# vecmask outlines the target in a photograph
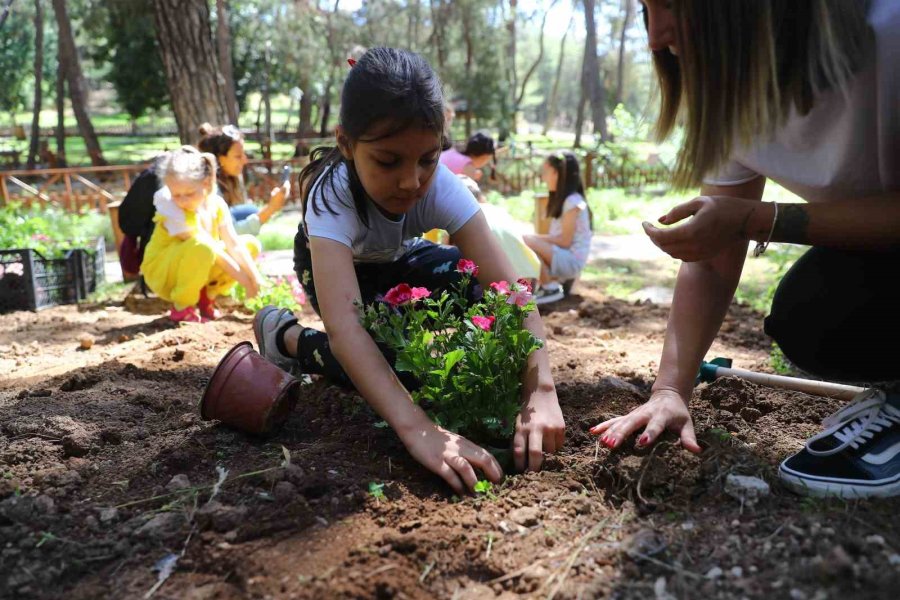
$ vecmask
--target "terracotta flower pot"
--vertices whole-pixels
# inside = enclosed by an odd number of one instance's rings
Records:
[[[200,403],[200,413],[203,420],[217,419],[228,425],[246,432],[257,434],[270,432],[285,421],[296,403],[297,391],[300,381],[267,360],[254,350],[251,342],[241,342],[232,348],[220,361],[206,387]]]

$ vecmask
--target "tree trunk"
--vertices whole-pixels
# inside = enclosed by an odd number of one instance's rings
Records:
[[[311,88],[311,83],[308,77],[303,77],[300,82],[300,86],[303,91],[299,105],[299,122],[297,132],[297,137],[307,137],[311,135],[312,109],[313,111],[313,96]]]
[[[618,56],[616,89],[614,99],[614,105],[622,104],[624,91],[625,58],[626,35],[633,16],[633,4],[632,0],[623,0],[625,13],[624,14],[622,26],[620,34]]]
[[[507,67],[509,90],[509,98],[512,122],[509,127],[509,131],[515,133],[517,122],[517,112],[516,95],[518,87],[518,78],[516,62],[517,46],[517,29],[516,25],[517,17],[517,0],[509,0],[510,15],[507,24],[508,35],[507,52]]]
[[[558,104],[558,96],[565,55],[565,44],[569,33],[574,23],[574,14],[565,32],[560,44],[560,52],[553,86],[547,108],[547,112],[542,132],[542,135],[546,136],[555,118]]]
[[[584,65],[583,75],[585,79],[585,95],[590,103],[593,122],[593,132],[599,135],[601,140],[605,140],[609,137],[606,123],[606,111],[605,107],[606,91],[601,77],[597,52],[597,43],[595,17],[595,0],[583,0],[586,34]]]
[[[231,124],[239,126],[239,115],[233,71],[231,47],[231,37],[228,5],[227,0],[216,0],[217,19],[216,38],[218,62],[224,81],[224,90],[228,119]]]
[[[445,14],[443,0],[430,0],[430,4],[432,23],[432,42],[436,49],[437,53],[438,71],[443,73],[447,59],[447,52],[445,44]]]
[[[67,79],[69,95],[80,132],[91,160],[93,166],[103,166],[107,164],[104,158],[94,129],[86,108],[87,104],[87,94],[84,84],[84,80],[75,42],[67,12],[65,0],[52,0],[58,28],[58,41],[63,69]]]
[[[65,71],[61,54],[61,50],[58,46],[57,59],[56,90],[56,99],[57,123],[55,132],[56,146],[56,162],[58,167],[62,167],[66,166],[66,140],[64,114],[65,108]]]
[[[474,45],[472,33],[472,5],[464,6],[464,11],[462,15],[462,24],[466,51],[465,74],[467,83],[472,81],[472,70],[474,66],[475,59],[474,52]],[[466,139],[470,138],[472,134],[472,127],[471,116],[473,111],[472,94],[468,94],[465,121],[465,133]]]
[[[539,53],[535,60],[526,72],[525,76],[522,79],[520,86],[520,91],[515,101],[514,110],[517,112],[523,100],[527,90],[527,85],[530,79],[542,61],[544,53],[544,35],[547,19],[550,13],[559,0],[552,0],[549,6],[544,13],[540,27],[539,40]]]
[[[206,122],[221,124],[228,119],[227,103],[225,99],[224,80],[219,71],[211,35],[209,5],[206,0],[153,0],[156,29],[160,52],[166,75],[173,109],[182,143],[189,144],[196,139],[200,125]]]
[[[586,62],[586,55],[583,59],[576,113],[575,136],[573,148],[581,148],[581,140],[585,114],[585,106],[587,101],[588,91],[585,61]]]
[[[43,62],[43,9],[41,0],[34,0],[35,10],[34,22],[35,36],[34,77],[35,81],[34,88],[33,113],[30,143],[27,161],[27,169],[33,169],[39,149],[40,139],[40,115],[42,104]]]
[[[3,26],[10,13],[10,10],[13,0],[5,0],[3,10],[0,14],[0,30]]]

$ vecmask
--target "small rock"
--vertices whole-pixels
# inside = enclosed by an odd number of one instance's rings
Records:
[[[527,527],[536,526],[539,522],[539,518],[540,514],[538,508],[533,506],[527,506],[525,507],[517,508],[510,512],[508,516],[511,521],[520,525]]]
[[[170,479],[170,481],[166,484],[165,489],[170,492],[175,492],[186,489],[191,487],[191,483],[187,475],[183,474],[177,474]]]
[[[741,578],[743,575],[743,571],[742,567],[738,566],[736,566],[731,569],[730,574],[731,572],[732,577],[737,578]]]
[[[790,590],[790,596],[791,600],[807,600],[807,594],[798,588],[794,588]]]
[[[720,578],[723,574],[723,570],[720,567],[716,566],[710,569],[706,574],[706,578],[713,580]]]
[[[645,396],[638,387],[619,378],[613,377],[606,377],[600,380],[599,385],[602,387],[609,387],[628,392],[642,398]]]
[[[835,545],[825,557],[820,566],[823,577],[832,578],[840,578],[852,575],[854,564],[853,560],[841,545]]]
[[[129,335],[122,333],[118,338],[118,342],[120,343],[124,343],[129,341],[132,339]]]
[[[729,474],[726,478],[724,491],[727,494],[749,506],[756,504],[760,499],[768,495],[770,491],[769,485],[761,479],[756,477]]]
[[[652,557],[663,553],[667,547],[667,542],[661,533],[652,529],[641,529],[624,542],[624,549],[626,554],[631,557],[637,559],[644,557]]]
[[[273,493],[276,500],[282,503],[287,503],[294,499],[297,493],[297,488],[291,483],[287,481],[280,481],[274,486]]]
[[[56,512],[55,502],[52,498],[46,495],[40,495],[34,498],[34,507],[35,511],[41,514],[52,514]]]
[[[899,554],[893,553],[895,554],[891,554],[888,558],[889,563],[893,566],[900,566],[900,554]]]
[[[579,496],[571,503],[574,509],[576,514],[581,515],[588,514],[592,511],[592,506],[590,501],[587,497],[583,496]]]
[[[245,521],[247,510],[244,506],[236,507],[224,505],[214,499],[198,510],[195,515],[196,520],[201,529],[211,528],[216,531],[223,533],[237,528]]]
[[[887,544],[883,536],[875,534],[866,537],[866,542],[873,545],[884,546]]]
[[[80,348],[83,350],[90,350],[94,344],[95,340],[94,336],[88,333],[83,333],[79,338]]]
[[[181,349],[176,349],[173,354],[172,359],[175,362],[179,362],[183,360],[185,356],[185,351]]]
[[[114,521],[118,518],[118,509],[114,507],[108,507],[100,510],[100,523],[108,523]]]
[[[755,423],[762,415],[761,411],[755,408],[749,407],[744,407],[739,411],[739,415],[748,423]]]
[[[295,464],[289,464],[284,470],[285,478],[292,483],[300,485],[303,484],[306,478],[306,474],[303,468]]]
[[[89,453],[92,446],[92,437],[84,431],[78,431],[68,434],[62,438],[62,446],[65,457],[82,457]]]
[[[184,523],[184,518],[182,514],[171,512],[157,514],[134,532],[135,537],[159,540],[164,540],[171,537],[179,531]]]
[[[57,476],[54,481],[55,485],[62,487],[79,484],[83,481],[81,476],[76,470],[66,470]]]

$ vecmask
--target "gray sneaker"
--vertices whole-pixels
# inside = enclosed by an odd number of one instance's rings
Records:
[[[286,355],[279,351],[276,339],[277,334],[285,325],[296,324],[298,320],[290,310],[269,305],[263,308],[255,315],[253,325],[254,332],[260,354],[278,367],[292,374],[301,375],[297,359]]]

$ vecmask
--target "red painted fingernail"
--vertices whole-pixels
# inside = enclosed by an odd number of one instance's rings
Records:
[[[650,439],[648,434],[643,434],[639,439],[638,444],[642,446],[646,445],[649,443]]]

